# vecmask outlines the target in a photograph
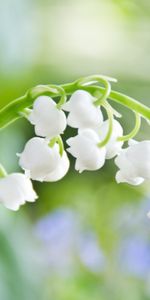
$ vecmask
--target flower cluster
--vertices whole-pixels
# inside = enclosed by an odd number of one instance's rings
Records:
[[[16,211],[26,201],[34,201],[37,197],[32,186],[31,180],[36,180],[42,182],[52,182],[57,181],[64,177],[68,171],[70,165],[67,152],[71,154],[75,159],[75,169],[80,173],[86,170],[92,171],[97,170],[103,167],[106,160],[114,158],[114,162],[119,169],[116,175],[116,179],[117,183],[124,182],[134,185],[138,185],[146,180],[150,179],[150,140],[138,142],[131,139],[137,132],[139,125],[139,116],[138,114],[136,127],[130,135],[123,136],[123,129],[120,123],[116,119],[119,115],[110,105],[104,97],[100,99],[87,91],[83,89],[77,89],[72,93],[71,97],[67,100],[57,103],[49,96],[45,95],[41,95],[36,98],[31,109],[24,113],[29,122],[34,126],[36,136],[30,139],[26,144],[22,152],[18,154],[20,167],[24,170],[24,174],[15,173],[10,175],[5,174],[2,171],[0,182],[0,201],[7,207]],[[65,150],[61,135],[65,132],[67,125],[77,130],[77,134],[69,138],[66,142],[69,147]],[[124,141],[129,140],[128,147],[123,149]]]

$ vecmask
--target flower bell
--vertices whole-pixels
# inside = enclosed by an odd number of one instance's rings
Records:
[[[56,142],[52,147],[49,145],[49,141],[42,138],[36,137],[34,137],[27,142],[23,151],[19,156],[20,156],[19,162],[20,166],[24,169],[27,175],[34,180],[43,181],[55,181],[60,179],[67,173],[69,166],[69,162],[64,150],[62,156],[60,155],[60,151],[59,146]]]
[[[61,179],[65,176],[69,169],[70,163],[67,155],[65,151],[64,150],[62,156],[60,156],[59,162],[56,168],[50,173],[46,176],[44,181],[49,182],[53,182],[57,181]]]
[[[101,168],[104,165],[105,161],[106,150],[105,147],[100,148],[98,147],[98,143],[100,142],[99,138],[96,132],[91,129],[86,129],[79,131],[78,135],[67,140],[67,143],[70,147],[66,150],[70,153],[76,158],[75,169],[81,173],[82,171],[87,170],[97,170]]]
[[[100,108],[93,104],[95,99],[92,95],[87,92],[83,90],[76,90],[72,95],[68,102],[67,102],[63,105],[63,109],[69,113],[67,121],[69,126],[76,128],[82,129],[89,128],[97,127],[101,125],[103,121],[103,116],[101,111]]]
[[[118,183],[122,182],[126,182],[133,185],[138,185],[145,181],[150,179],[150,141],[146,140],[144,140],[146,141],[130,143],[132,144],[127,148],[122,150],[118,156],[115,160],[116,165],[120,168],[116,175],[116,179]]]
[[[36,135],[43,137],[52,138],[63,133],[66,127],[67,123],[65,114],[62,110],[57,108],[57,105],[50,97],[46,96],[39,96],[35,101],[33,106],[33,110],[31,112],[28,117],[28,119],[31,123],[31,124],[35,125],[35,131]]]
[[[105,145],[106,149],[106,159],[110,159],[116,156],[120,151],[122,147],[123,143],[123,141],[118,141],[117,138],[123,136],[123,131],[122,127],[118,121],[114,119],[113,120],[113,128],[111,136],[107,144]],[[107,119],[106,121],[104,121],[100,128],[99,133],[100,138],[103,140],[108,132],[109,122]]]
[[[24,174],[18,173],[13,173],[9,175],[7,175],[4,177],[0,178],[0,203],[1,203],[7,208],[15,211],[18,210],[21,205],[25,204],[26,201],[30,202],[34,202],[37,198],[37,196],[34,190],[33,189],[32,184],[29,178],[27,178]]]

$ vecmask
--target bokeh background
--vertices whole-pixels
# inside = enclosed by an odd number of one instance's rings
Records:
[[[67,176],[59,182],[55,183],[34,184],[39,196],[36,203],[23,206],[17,213],[11,212],[0,206],[0,299],[5,300],[110,300],[150,300],[150,222],[146,215],[150,207],[150,190],[148,184],[140,187],[132,187],[125,184],[117,185],[114,180],[116,168],[111,160],[105,164],[104,168],[97,172],[85,172],[79,175],[73,169],[74,161]],[[76,79],[81,76],[95,74],[102,74],[118,78],[119,83],[114,88],[136,98],[149,106],[150,84],[150,0],[144,0],[17,0],[0,0],[0,107],[23,94],[29,88],[38,84],[57,83],[65,83]],[[22,151],[25,142],[34,135],[33,127],[25,120],[20,120],[0,132],[0,160],[9,172],[19,170],[16,153]],[[121,121],[126,133],[132,128],[134,121],[132,114],[128,110],[116,105],[124,115]],[[138,139],[149,138],[148,124],[143,123]]]

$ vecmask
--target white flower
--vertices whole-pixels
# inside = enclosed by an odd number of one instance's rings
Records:
[[[27,175],[34,180],[43,181],[55,181],[60,179],[65,175],[69,168],[67,158],[64,151],[63,157],[60,155],[59,150],[59,146],[57,143],[52,147],[49,146],[49,141],[42,138],[36,137],[34,137],[27,142],[23,151],[19,156],[20,156],[19,162],[20,166],[24,169]]]
[[[96,127],[101,125],[103,120],[103,116],[101,111],[100,108],[95,106],[94,103],[94,97],[90,96],[92,95],[87,92],[82,90],[77,90],[77,91],[73,93],[71,97],[67,103],[63,105],[63,109],[69,112],[68,119],[67,118],[68,125],[74,128],[78,128],[82,129],[87,128],[91,128]]]
[[[68,171],[70,164],[68,157],[65,151],[63,151],[63,155],[61,157],[60,155],[60,159],[58,164],[56,168],[50,173],[45,177],[45,181],[49,182],[53,182],[57,181],[61,179],[65,176]]]
[[[126,182],[133,185],[137,185],[141,184],[144,180],[149,180],[150,178],[150,141],[146,140],[145,141],[132,143],[128,148],[122,150],[118,156],[115,160],[116,165],[120,168],[116,175],[116,179],[118,183],[122,182]]]
[[[46,96],[40,96],[35,100],[32,111],[28,117],[28,119],[34,126],[35,124],[35,131],[36,135],[44,137],[50,138],[54,137],[63,133],[66,127],[67,123],[65,113],[61,110],[57,108],[57,105],[50,97]]]
[[[18,173],[14,173],[12,174],[5,176],[7,177],[0,178],[0,202],[7,208],[15,211],[19,209],[20,205],[24,205],[26,201],[30,202],[34,202],[36,200],[37,196],[34,190],[33,189],[31,181],[24,174]]]
[[[105,161],[105,157],[106,151],[105,147],[99,148],[97,144],[100,142],[98,135],[91,129],[84,129],[86,130],[81,130],[78,135],[67,140],[67,144],[71,147],[67,149],[76,159],[75,169],[81,172],[85,170],[96,170],[100,168],[104,165]]]
[[[106,159],[110,159],[117,155],[120,151],[122,147],[123,143],[122,141],[117,141],[117,138],[122,136],[123,134],[123,130],[120,124],[117,120],[114,119],[113,122],[113,129],[111,137],[107,144],[105,145],[106,149]],[[100,130],[99,135],[102,140],[104,139],[108,131],[109,123],[109,122],[107,119],[106,122],[105,120],[100,128]]]

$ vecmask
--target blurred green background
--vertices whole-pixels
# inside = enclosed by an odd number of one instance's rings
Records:
[[[116,169],[112,161],[107,162],[102,170],[95,172],[85,172],[79,175],[73,169],[74,162],[72,160],[72,168],[66,177],[58,183],[34,184],[40,198],[33,204],[25,205],[16,213],[10,212],[4,208],[0,207],[0,299],[5,300],[110,300],[150,300],[150,222],[145,215],[150,208],[149,186],[133,187],[123,184],[117,185],[114,180]],[[74,80],[83,75],[100,74],[116,77],[119,82],[113,88],[136,98],[140,101],[149,105],[150,83],[150,0],[144,0],[41,0],[0,0],[0,107],[25,93],[27,89],[38,84],[57,83],[64,83]],[[20,120],[0,132],[0,160],[9,172],[19,170],[16,153],[21,151],[26,141],[35,134],[32,127],[26,120]],[[132,115],[128,110],[116,105],[123,114],[122,123],[127,133],[132,127],[135,121]],[[140,139],[149,138],[148,126],[144,122],[138,137]],[[72,132],[68,131],[67,136]]]

